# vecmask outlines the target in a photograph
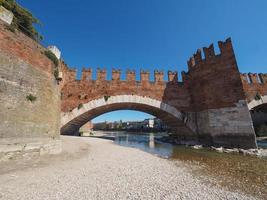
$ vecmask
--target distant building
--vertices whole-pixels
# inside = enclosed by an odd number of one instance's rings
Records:
[[[54,52],[55,57],[56,56],[59,60],[61,56],[61,54],[60,50],[55,46],[51,45],[46,48],[51,51],[53,54]]]
[[[159,131],[163,131],[168,130],[168,128],[160,119],[156,118],[151,118],[149,119],[145,119],[142,123],[143,129],[146,130]]]
[[[93,126],[93,130],[107,130],[108,128],[108,124],[105,120],[105,122],[94,123]]]
[[[142,129],[142,122],[140,121],[128,121],[130,122],[126,122],[126,129],[129,130],[138,130]]]
[[[146,128],[154,128],[154,119],[145,119],[143,122],[143,126]]]
[[[109,122],[104,122],[96,123],[93,125],[93,129],[96,130],[118,130],[137,131],[164,131],[168,130],[168,128],[160,119],[156,118],[149,118],[151,119],[146,119],[142,121],[131,121],[123,122],[120,120],[121,121]]]

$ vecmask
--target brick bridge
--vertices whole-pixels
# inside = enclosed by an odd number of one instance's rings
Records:
[[[252,148],[256,147],[254,130],[249,109],[253,109],[267,102],[267,74],[240,74],[237,64],[232,46],[231,40],[229,38],[224,42],[218,42],[220,53],[216,56],[213,44],[207,48],[203,48],[203,53],[200,49],[188,60],[188,72],[182,72],[182,82],[178,81],[178,72],[168,72],[168,82],[164,81],[164,73],[159,71],[154,71],[154,80],[151,82],[149,72],[141,70],[140,81],[136,81],[136,77],[135,71],[126,71],[126,80],[121,80],[121,70],[112,70],[112,80],[107,80],[107,72],[104,70],[98,70],[96,80],[92,80],[92,69],[82,69],[82,80],[76,80],[76,70],[68,68],[63,62],[61,65],[62,76],[61,87],[61,134],[74,135],[83,124],[104,113],[116,110],[126,109],[142,111],[153,115],[159,118],[172,129],[172,133],[175,138],[182,140],[191,140],[210,145],[232,147]]]

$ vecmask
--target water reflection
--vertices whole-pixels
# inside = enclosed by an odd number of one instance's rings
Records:
[[[262,141],[257,141],[257,144],[259,148],[267,149],[267,141],[265,140],[260,140]]]
[[[182,161],[190,164],[191,166],[196,165],[201,166],[201,170],[197,172],[199,176],[206,175],[211,176],[218,180],[218,184],[226,187],[230,190],[239,190],[252,195],[262,197],[267,195],[267,159],[261,159],[256,157],[239,155],[240,154],[233,154],[219,153],[206,149],[202,149],[198,150],[183,146],[168,144],[159,142],[159,140],[164,134],[152,134],[154,133],[140,134],[115,133],[115,143],[119,145],[138,148],[147,152],[158,155],[163,157],[167,157],[174,161]],[[267,145],[263,141],[260,146]]]
[[[172,155],[173,151],[173,145],[165,143],[162,143],[156,142],[156,138],[157,139],[161,138],[164,134],[147,133],[141,134],[136,134],[118,133],[114,133],[113,136],[115,136],[115,143],[119,145],[125,146],[138,148],[142,150],[146,151],[150,153],[159,155],[165,157],[169,157]]]
[[[153,148],[154,149],[155,148],[155,144],[154,135],[153,133],[150,133],[149,138],[149,148]]]

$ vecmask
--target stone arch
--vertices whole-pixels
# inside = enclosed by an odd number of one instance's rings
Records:
[[[267,95],[263,96],[260,96],[262,97],[258,100],[252,100],[249,104],[248,102],[248,107],[250,111],[251,117],[256,135],[259,136],[267,136]]]
[[[267,104],[267,95],[263,95],[265,96],[260,96],[262,97],[258,100],[253,99],[253,100],[248,103],[248,106],[249,110],[255,109],[254,108],[264,104]]]
[[[174,131],[179,130],[180,133],[190,135],[194,134],[186,123],[188,122],[185,118],[184,113],[181,112],[174,107],[160,101],[148,97],[144,97],[135,95],[118,95],[116,96],[108,96],[93,100],[87,103],[82,105],[82,107],[73,109],[71,112],[61,114],[61,134],[72,135],[77,132],[82,125],[96,117],[102,114],[113,111],[126,109],[131,110],[136,110],[148,113],[157,117],[160,119]]]

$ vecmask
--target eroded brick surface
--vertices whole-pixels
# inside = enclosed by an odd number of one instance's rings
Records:
[[[43,53],[45,49],[27,36],[17,31],[14,33],[6,29],[6,25],[1,22],[0,25],[0,122],[0,157],[4,157],[12,155],[2,149],[10,149],[17,153],[30,152],[36,152],[41,154],[47,152],[59,152],[61,147],[59,139],[60,131],[60,91],[52,72],[54,65]],[[28,98],[31,94],[35,99],[31,101]]]
[[[250,102],[255,99],[260,98],[256,95],[265,96],[267,95],[267,74],[259,73],[260,74],[254,73],[247,73],[249,74],[244,73],[242,74],[240,74],[243,86],[243,90],[245,91],[246,98],[248,102]]]

